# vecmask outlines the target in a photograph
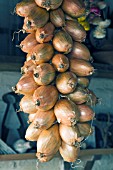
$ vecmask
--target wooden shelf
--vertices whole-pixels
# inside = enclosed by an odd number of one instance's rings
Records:
[[[15,154],[11,155],[13,154],[5,155],[0,155],[0,161],[4,161],[17,160],[23,160],[36,159],[35,153],[28,153],[24,154]],[[92,155],[90,156],[95,155],[93,156],[97,155],[100,155],[113,154],[113,148],[108,148],[110,149],[93,149],[81,150],[79,156],[80,157],[85,156],[89,156]],[[56,154],[56,157],[59,157],[59,154]]]

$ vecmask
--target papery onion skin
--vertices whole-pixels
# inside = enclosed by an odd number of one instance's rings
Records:
[[[78,123],[77,125],[80,133],[82,137],[83,136],[86,137],[92,134],[93,133],[93,129],[90,124],[86,123]]]
[[[60,31],[56,33],[53,39],[53,46],[58,52],[62,52],[66,54],[68,54],[72,49],[73,43],[72,39],[70,35],[64,31]]]
[[[94,111],[88,106],[84,104],[80,104],[82,105],[77,105],[80,112],[79,122],[85,122],[89,121],[93,119],[95,114],[94,115]]]
[[[34,32],[30,34],[29,34],[25,37],[23,41],[21,41],[20,45],[19,45],[22,51],[26,53],[29,53],[38,43],[36,40],[35,36],[35,32]]]
[[[34,8],[33,8],[32,12],[31,10],[28,16],[26,17],[28,21],[28,24],[26,26],[29,28],[34,27],[38,28],[42,27],[48,22],[49,18],[49,14],[46,10],[41,8],[37,6]]]
[[[52,108],[51,110],[45,111],[41,111],[39,110],[37,111],[33,120],[34,127],[44,129],[42,130],[50,128],[54,123],[56,119],[54,112],[54,111]]]
[[[36,34],[36,39],[39,43],[50,42],[48,41],[52,40],[54,33],[55,28],[53,24],[50,22],[48,22],[44,27],[38,28],[37,27]]]
[[[77,76],[89,76],[93,74],[94,72],[94,67],[88,62],[84,60],[78,59],[72,58],[74,59],[70,59],[70,71],[74,72]]]
[[[70,15],[72,17],[76,18],[81,16],[85,14],[85,6],[83,0],[63,0],[62,8],[66,14]]]
[[[31,54],[31,58],[34,63],[38,65],[38,64],[47,62],[52,58],[54,54],[54,50],[51,44],[47,43],[42,43],[44,44],[39,44],[34,48],[33,49],[31,53],[29,54]]]
[[[68,57],[71,58],[75,58],[82,59],[87,61],[91,61],[92,59],[92,57],[91,57],[89,49],[82,43],[76,42],[75,43],[74,41],[72,50],[68,55]]]
[[[47,11],[56,9],[61,5],[63,0],[48,0],[50,1],[46,0],[35,0],[36,4],[41,7],[46,9]]]
[[[21,67],[21,72],[22,74],[29,73],[29,72],[33,73],[34,69],[36,66],[32,61],[33,60],[27,60],[29,61],[25,61],[23,67]]]
[[[57,54],[55,55],[54,55],[52,59],[52,63],[56,71],[61,72],[65,72],[69,67],[69,61],[67,57],[63,54]]]
[[[28,16],[30,11],[35,7],[36,7],[36,2],[35,4],[34,0],[22,0],[22,1],[16,4],[16,8],[15,11],[16,9],[16,14],[22,17],[24,17]]]
[[[65,27],[64,28],[73,39],[74,41],[83,42],[85,40],[86,36],[86,32],[83,27],[84,26],[80,25],[78,21],[75,21],[69,20],[65,22]]]
[[[56,86],[60,93],[64,94],[68,94],[74,91],[77,85],[77,77],[74,73],[67,71],[68,72],[61,73],[57,76],[56,81]]]
[[[33,141],[37,141],[38,138],[42,131],[43,130],[35,127],[34,128],[34,124],[32,122],[28,127],[26,131],[26,132],[25,136],[26,140]]]
[[[48,85],[49,84],[54,80],[55,76],[55,70],[53,66],[51,64],[47,63],[42,63],[38,65],[34,70],[34,78],[35,82],[39,85]]]
[[[56,26],[54,27],[63,27],[65,24],[65,17],[64,13],[61,8],[58,8],[58,9],[50,11],[50,18],[51,22]]]
[[[74,146],[78,144],[77,143],[82,141],[83,139],[83,137],[81,137],[78,127],[76,125],[72,127],[70,126],[65,125],[61,123],[60,122],[59,128],[59,132],[62,140],[69,145],[73,146],[72,145]]]
[[[19,106],[20,104],[20,110],[26,113],[33,114],[36,112],[37,112],[36,105],[35,107],[35,102],[33,100],[33,96],[29,95],[25,95],[20,101]]]
[[[37,88],[39,87],[34,80],[33,75],[32,73],[27,73],[23,75],[20,79],[16,85],[14,89],[15,93],[17,93],[25,95],[32,95]]]
[[[36,108],[42,111],[46,111],[51,109],[55,104],[57,102],[58,96],[58,92],[56,87],[52,85],[49,85],[45,86],[41,86],[35,90],[34,95],[33,93],[33,98],[35,102],[36,106]]]
[[[59,151],[64,160],[64,161],[69,162],[75,162],[77,160],[80,150],[80,148],[79,147],[71,146],[62,141],[61,148],[60,146]]]
[[[39,137],[37,141],[37,153],[36,155],[40,161],[41,162],[46,162],[51,159],[52,159],[53,155],[56,154],[57,150],[58,151],[61,144],[61,137],[60,139],[58,124],[53,125],[51,128],[50,128],[46,130],[43,130]]]
[[[84,88],[88,87],[89,83],[89,79],[86,77],[78,77],[78,85]]]
[[[87,89],[86,89],[82,87],[78,86],[79,87],[76,87],[75,91],[67,95],[68,98],[77,104],[81,104],[87,102],[89,98],[87,97],[89,97]]]
[[[54,112],[58,122],[64,124],[68,126],[74,126],[77,122],[79,119],[79,111],[76,104],[74,103],[70,100],[64,99],[60,99],[60,101],[59,99],[55,105],[54,110]]]

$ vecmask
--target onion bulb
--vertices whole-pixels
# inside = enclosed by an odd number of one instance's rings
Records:
[[[68,54],[69,58],[75,58],[82,59],[87,61],[91,61],[92,59],[92,57],[91,57],[89,49],[82,43],[76,42],[74,42],[73,45],[72,51]]]
[[[78,17],[79,17],[85,14],[85,5],[83,1],[84,0],[63,0],[62,8],[66,14],[70,15],[70,16],[75,18]]]
[[[67,54],[68,53],[72,50],[73,42],[71,37],[67,32],[63,31],[60,31],[56,33],[53,39],[53,45],[55,49],[59,52],[63,52]]]
[[[50,11],[50,18],[51,22],[56,26],[54,27],[63,27],[65,24],[65,17],[64,13],[61,8],[58,8],[58,9]]]
[[[64,29],[65,29],[72,38],[74,41],[83,42],[85,40],[86,36],[86,32],[82,25],[79,25],[81,24],[77,21],[67,20],[69,21],[66,21]]]
[[[63,94],[68,94],[74,91],[77,85],[77,78],[75,74],[71,72],[67,71],[68,72],[61,73],[57,76],[56,81],[56,86],[59,92]]]
[[[55,86],[51,85],[47,85],[45,86],[41,86],[35,90],[34,95],[33,93],[33,98],[35,102],[36,106],[36,108],[42,111],[46,111],[51,109],[55,104],[58,98],[58,92]]]
[[[53,66],[48,63],[42,63],[38,65],[34,70],[34,78],[35,82],[39,85],[47,85],[51,83],[55,77],[55,70]]]
[[[24,62],[23,68],[22,66],[21,69],[21,73],[24,74],[29,72],[33,73],[33,71],[36,66],[31,59],[29,60]]]
[[[88,62],[84,60],[73,58],[74,59],[70,59],[70,71],[74,72],[77,76],[89,76],[93,74],[94,72],[94,67]]]
[[[19,46],[23,52],[28,53],[39,43],[36,41],[35,34],[35,32],[32,33],[27,35],[23,41],[22,40]]]
[[[64,124],[68,126],[74,126],[77,122],[79,119],[79,112],[78,108],[76,104],[70,100],[65,99],[61,99],[59,100],[58,100],[54,108],[54,112],[58,122]]]
[[[77,144],[77,143],[82,141],[84,137],[81,137],[79,130],[77,126],[73,126],[73,127],[65,125],[61,123],[60,122],[59,128],[59,132],[62,140],[69,145],[73,146],[71,145],[76,146]]]
[[[35,7],[31,10],[29,14],[26,18],[27,18],[27,25],[25,25],[29,28],[34,27],[38,28],[42,27],[48,22],[49,18],[49,14],[46,10],[41,8],[37,6]]]
[[[38,64],[46,62],[50,60],[54,54],[54,50],[52,45],[48,43],[42,43],[44,44],[39,44],[33,48],[32,52],[30,53],[32,61],[36,64],[38,65]]]
[[[63,54],[55,54],[52,59],[52,63],[56,71],[61,72],[65,72],[69,67],[69,61],[67,57]]]
[[[36,112],[37,110],[35,104],[35,102],[33,100],[33,96],[27,95],[25,95],[21,100],[19,106],[20,104],[20,110],[26,113],[27,113],[31,114]]]
[[[48,41],[52,40],[54,31],[55,29],[54,25],[50,22],[48,22],[44,27],[38,28],[37,27],[36,34],[36,39],[39,43],[50,42]]]
[[[84,88],[88,87],[89,83],[89,79],[86,77],[78,77],[78,85]]]
[[[35,25],[31,25],[31,24],[28,19],[28,17],[25,17],[24,19],[24,23],[22,28],[23,32],[28,33],[34,33],[32,32],[36,31],[37,27]]]
[[[75,91],[67,95],[68,98],[77,104],[81,104],[87,102],[89,98],[87,97],[89,97],[87,89],[83,88],[84,87],[77,86],[75,90],[73,90]]]
[[[79,130],[81,136],[86,137],[92,134],[93,132],[93,130],[90,124],[86,123],[78,123],[77,126]]]
[[[61,4],[63,0],[35,0],[36,4],[41,7],[46,9],[48,11],[49,10],[53,10],[58,8]]]
[[[15,93],[23,94],[24,95],[32,95],[37,88],[38,87],[39,87],[34,80],[33,75],[32,73],[27,73],[23,75],[18,82],[14,88]]]
[[[22,1],[16,4],[16,14],[22,17],[24,17],[28,16],[31,10],[35,7],[36,7],[36,2],[35,4],[34,0],[22,0]]]
[[[88,106],[84,104],[80,104],[82,105],[77,105],[80,112],[79,122],[86,122],[92,120],[94,117],[94,111]]]
[[[37,141],[37,151],[36,155],[40,161],[41,162],[46,162],[52,159],[53,157],[59,149],[59,148],[61,144],[61,137],[60,139],[58,124],[56,124],[54,125],[48,129],[47,130],[43,130],[40,135]]]
[[[45,111],[41,111],[39,110],[37,111],[33,120],[34,127],[39,128],[45,130],[43,129],[47,129],[52,126],[56,119],[54,112],[54,111],[52,108],[51,110]]]
[[[39,136],[42,131],[43,130],[35,127],[34,128],[34,124],[32,122],[28,127],[26,131],[26,132],[25,136],[26,140],[33,141],[37,141],[37,140]]]
[[[79,147],[71,146],[62,141],[62,143],[59,149],[59,151],[64,160],[64,161],[69,162],[75,162],[77,160],[79,152],[80,152],[80,148]]]

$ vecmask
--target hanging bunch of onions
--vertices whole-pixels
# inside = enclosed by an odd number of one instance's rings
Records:
[[[90,135],[93,133],[92,123],[91,122],[94,118],[95,114],[91,106],[95,106],[99,101],[93,91],[88,88],[90,81],[89,77],[94,73],[94,68],[92,64],[92,59],[90,51],[85,44],[86,32],[82,26],[78,23],[78,17],[86,15],[85,12],[85,5],[83,0],[23,0],[16,5],[16,14],[24,18],[23,21],[22,31],[28,35],[20,43],[20,49],[26,53],[26,60],[21,69],[22,74],[23,74],[13,89],[16,93],[22,94],[23,96],[20,102],[20,110],[28,114],[28,121],[29,125],[26,131],[25,138],[30,141],[37,141],[37,147],[36,156],[40,162],[46,162],[52,159],[58,151],[64,160],[65,161],[74,163],[77,159],[79,155],[81,143]]]

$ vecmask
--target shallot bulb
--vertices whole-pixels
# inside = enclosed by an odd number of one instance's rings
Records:
[[[32,33],[27,35],[23,41],[22,40],[19,46],[23,52],[28,53],[39,43],[36,41],[35,34],[35,32]]]
[[[54,123],[56,119],[54,112],[54,111],[55,110],[51,109],[47,111],[41,111],[39,110],[37,111],[33,120],[34,127],[39,128],[45,130],[43,129],[47,129],[51,127]]]
[[[38,28],[37,27],[36,34],[36,39],[39,43],[50,42],[48,41],[52,40],[55,28],[53,24],[50,22],[48,22],[44,27]]]
[[[32,61],[36,64],[38,65],[39,64],[47,62],[52,58],[54,54],[54,50],[52,45],[48,43],[42,43],[44,44],[39,44],[33,48],[32,52],[30,53]]]
[[[47,11],[56,9],[61,5],[63,0],[35,0],[36,4],[41,7],[46,9]]]
[[[35,7],[36,7],[36,2],[35,4],[34,0],[22,0],[21,2],[17,3],[16,7],[15,11],[16,9],[16,14],[22,17],[27,17],[32,9]]]
[[[80,152],[80,148],[79,147],[71,146],[62,141],[62,143],[59,149],[59,151],[64,160],[64,161],[69,162],[75,162],[77,160],[79,152]]]
[[[70,71],[74,72],[77,76],[89,76],[93,74],[94,72],[94,67],[88,62],[84,60],[80,59],[72,58],[74,59],[70,59]]]
[[[21,73],[24,74],[29,72],[33,73],[34,69],[36,66],[31,59],[29,60],[24,62],[23,68],[22,66],[21,69]]]
[[[89,83],[89,79],[86,77],[78,77],[78,85],[84,88],[88,87]]]
[[[81,104],[86,102],[90,99],[89,98],[88,90],[82,87],[78,86],[77,86],[75,90],[73,90],[75,91],[67,95],[68,98],[77,104]]]
[[[62,140],[69,145],[73,146],[71,145],[75,146],[79,143],[77,142],[81,142],[82,141],[84,137],[81,137],[79,130],[77,126],[73,126],[73,127],[65,125],[61,123],[60,122],[59,128],[59,132]]]
[[[72,50],[73,42],[71,37],[67,32],[63,31],[60,31],[56,33],[53,39],[53,47],[59,52],[63,52],[67,54],[68,53]]]
[[[65,17],[64,13],[61,8],[58,8],[58,9],[50,11],[50,18],[51,22],[56,26],[54,27],[63,27],[65,24]]]
[[[16,93],[22,94],[25,95],[32,95],[37,88],[38,87],[39,87],[34,80],[33,75],[32,73],[27,73],[23,75],[20,79],[16,85],[13,89],[15,92]]]
[[[74,91],[77,85],[77,77],[74,73],[67,71],[68,72],[61,73],[57,76],[56,81],[56,86],[60,93],[64,94],[68,94]]]
[[[20,110],[26,113],[32,114],[36,112],[37,111],[35,103],[33,100],[33,96],[27,95],[25,95],[21,100],[19,106],[20,104]]]
[[[93,133],[93,129],[90,124],[86,123],[78,123],[77,126],[79,130],[81,136],[86,137],[92,134]]]
[[[34,78],[35,82],[39,85],[47,85],[51,83],[55,77],[55,70],[53,66],[51,64],[47,63],[42,63],[38,65],[34,70]]]
[[[40,135],[37,141],[37,151],[36,155],[40,161],[41,162],[46,162],[52,159],[53,157],[59,149],[59,148],[61,144],[61,140],[59,132],[58,124],[56,124],[54,125],[48,129],[47,130],[43,130]]]
[[[28,16],[26,17],[27,21],[27,26],[26,24],[27,28],[35,27],[38,28],[42,27],[48,22],[49,18],[49,13],[44,9],[37,6],[33,8],[30,12]]]
[[[69,61],[67,57],[63,54],[55,54],[52,59],[52,63],[56,71],[61,72],[65,72],[69,67]]]
[[[68,55],[68,57],[71,58],[75,58],[82,59],[87,61],[91,61],[92,59],[89,49],[82,43],[76,42],[75,43],[74,41],[72,50]]]
[[[89,121],[93,119],[95,114],[94,115],[94,111],[88,106],[84,104],[80,104],[82,105],[77,105],[80,112],[79,122],[85,122]]]
[[[85,40],[86,36],[86,32],[84,28],[78,21],[68,20],[67,22],[66,20],[65,27],[64,28],[67,32],[72,38],[74,41],[83,42]]]
[[[37,141],[37,140],[39,136],[42,131],[42,129],[36,128],[32,122],[28,127],[26,131],[26,132],[25,136],[26,140],[33,141]]]
[[[85,5],[83,1],[84,0],[63,0],[62,7],[62,8],[66,14],[70,15],[71,17],[76,18],[81,16],[85,14]]]
[[[64,124],[68,126],[74,126],[77,122],[79,119],[79,112],[78,108],[76,104],[70,100],[65,99],[61,99],[59,100],[58,100],[54,108],[54,112],[58,122]]]
[[[35,90],[34,95],[33,93],[33,98],[35,102],[36,106],[36,108],[42,111],[46,111],[51,109],[55,104],[57,102],[58,96],[58,92],[56,87],[52,85],[48,85],[44,86],[41,86]]]

